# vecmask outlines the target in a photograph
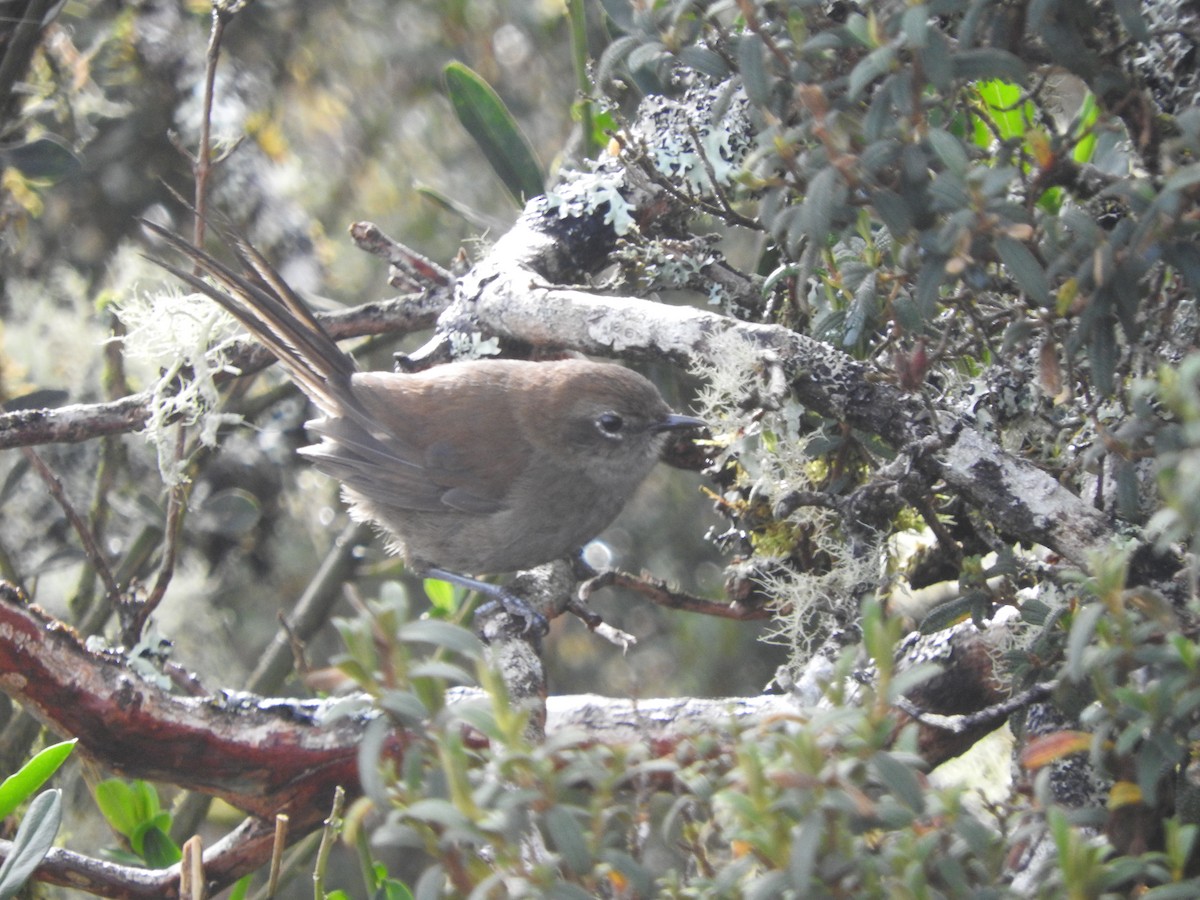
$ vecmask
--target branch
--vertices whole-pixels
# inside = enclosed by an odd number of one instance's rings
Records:
[[[55,443],[76,443],[110,435],[139,431],[147,422],[149,394],[142,392],[112,402],[89,404],[77,404],[50,409],[32,409],[0,414],[0,449]],[[317,316],[335,339],[386,334],[405,334],[431,327],[449,303],[449,290],[440,288],[422,294],[366,304],[346,310],[322,314]],[[248,341],[231,356],[231,365],[244,374],[256,372],[269,365],[273,358],[263,347]]]
[[[55,732],[80,738],[79,753],[124,776],[163,782],[220,797],[252,817],[205,854],[205,877],[212,892],[266,863],[273,846],[272,819],[280,813],[290,816],[288,840],[295,841],[321,827],[335,788],[342,786],[350,799],[362,794],[356,761],[371,715],[323,719],[326,703],[300,700],[269,700],[246,694],[224,693],[209,697],[173,696],[135,673],[120,654],[90,651],[74,632],[34,607],[27,606],[12,587],[0,582],[0,687]],[[649,747],[659,759],[694,753],[697,732],[713,736],[714,757],[734,762],[730,749],[739,731],[803,713],[795,695],[777,694],[746,698],[621,700],[591,695],[552,697],[547,700],[546,735],[571,733],[590,743]],[[67,851],[56,851],[48,857],[34,877],[112,897],[177,897],[178,875],[118,867]],[[955,654],[942,655],[950,667],[942,677],[943,692],[925,690],[908,695],[911,703],[927,714],[959,714],[994,701],[982,636],[964,633],[955,639]],[[968,746],[960,733],[950,742],[921,741],[922,752],[931,767]],[[421,735],[396,728],[389,735],[386,754],[400,767],[405,749]],[[478,690],[459,689],[449,693],[452,704],[479,698]],[[660,789],[671,790],[670,774],[664,774]],[[11,847],[0,842],[0,859]],[[931,726],[927,730],[943,737],[946,732]]]

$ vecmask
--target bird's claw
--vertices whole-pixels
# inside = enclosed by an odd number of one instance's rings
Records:
[[[498,607],[511,616],[524,623],[519,634],[539,638],[545,636],[549,630],[549,623],[547,617],[535,610],[523,599],[507,591],[502,591],[493,599],[480,605],[476,611],[476,616],[486,616],[495,612]]]

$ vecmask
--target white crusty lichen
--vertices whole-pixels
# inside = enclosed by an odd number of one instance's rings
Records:
[[[632,136],[660,173],[679,184],[684,191],[692,195],[705,196],[728,187],[741,174],[750,146],[749,104],[744,90],[724,83],[715,85],[702,84],[691,87],[680,100],[657,94],[644,100],[639,110],[638,124],[632,130]]]
[[[484,339],[482,333],[478,331],[468,332],[451,332],[448,336],[452,356],[457,360],[468,360],[477,359],[499,355],[501,351],[499,339],[495,337]]]
[[[604,210],[604,222],[619,236],[625,235],[635,228],[630,204],[622,192],[625,183],[623,171],[610,167],[601,167],[592,172],[564,171],[558,184],[546,193],[543,201],[547,210],[557,213],[560,219],[585,218],[599,211]]]
[[[228,363],[227,350],[238,330],[235,320],[206,297],[198,294],[183,294],[174,289],[153,291],[130,291],[112,305],[126,331],[123,347],[133,375],[141,374],[150,385],[149,416],[141,434],[156,448],[160,472],[166,485],[178,484],[184,477],[182,465],[175,455],[175,424],[194,428],[202,445],[215,446],[219,429],[224,425],[241,421],[239,416],[220,411],[220,397],[215,378],[218,374],[237,371]]]

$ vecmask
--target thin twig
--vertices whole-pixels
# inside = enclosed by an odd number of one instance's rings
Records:
[[[110,602],[118,602],[121,592],[110,568],[93,534],[87,524],[66,495],[62,482],[50,469],[32,447],[23,447],[23,453],[39,476],[47,486],[52,496],[63,510],[65,515],[81,541],[86,556],[105,586]]]
[[[182,478],[181,464],[185,456],[185,431],[182,425],[176,425],[175,430],[175,460],[179,481],[171,487],[168,493],[163,540],[163,554],[153,587],[146,599],[138,608],[131,625],[126,629],[125,642],[130,646],[137,641],[146,621],[161,602],[172,579],[177,559],[182,518],[188,486],[187,481]]]
[[[225,27],[231,15],[221,4],[214,2],[212,8],[212,25],[206,55],[206,62],[199,142],[193,168],[195,184],[193,242],[198,246],[203,246],[205,236],[208,186],[212,170],[211,117],[214,98],[216,72],[220,54],[221,41]]]
[[[1056,681],[1039,683],[1003,701],[968,714],[946,715],[933,713],[919,708],[905,697],[899,697],[892,703],[896,708],[920,724],[957,734],[961,734],[985,726],[998,726],[1009,717],[1012,713],[1048,698],[1058,685]]]
[[[740,621],[746,621],[770,618],[773,613],[768,609],[746,607],[737,602],[715,601],[672,590],[665,581],[644,576],[637,576],[616,570],[608,570],[581,584],[579,590],[580,599],[586,602],[594,591],[610,586],[626,588],[640,594],[655,604],[669,608]]]

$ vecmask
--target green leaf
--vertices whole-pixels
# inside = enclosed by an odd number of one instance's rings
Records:
[[[1089,348],[1089,356],[1093,378],[1097,388],[1104,397],[1111,396],[1115,387],[1114,377],[1117,366],[1119,351],[1115,335],[1115,327],[1112,319],[1106,317],[1095,322],[1091,329]]]
[[[6,900],[15,896],[33,873],[51,848],[61,822],[62,803],[60,790],[54,789],[39,794],[32,802],[17,831],[8,856],[0,870],[0,900]]]
[[[890,45],[884,45],[874,50],[861,60],[850,73],[848,84],[848,99],[854,99],[870,84],[878,78],[890,71],[895,61],[895,48]]]
[[[458,602],[454,586],[447,582],[436,578],[426,578],[423,582],[423,588],[433,607],[445,616],[450,616],[457,610]]]
[[[584,875],[590,872],[593,866],[593,860],[584,832],[574,814],[565,807],[556,805],[547,810],[544,817],[546,835],[552,847],[562,856],[563,860],[575,875]]]
[[[988,117],[993,123],[1001,138],[1005,140],[1024,136],[1029,126],[1035,119],[1036,110],[1032,103],[1028,101],[1021,103],[1022,91],[1018,85],[997,79],[979,83],[977,89],[987,108]]]
[[[379,900],[413,900],[413,894],[405,884],[394,879],[388,878],[380,887],[375,896]]]
[[[129,784],[119,779],[109,779],[97,785],[94,792],[95,800],[100,811],[110,826],[118,833],[127,837],[131,835],[143,819],[137,810],[133,791]]]
[[[888,788],[894,796],[916,813],[923,813],[925,808],[925,796],[916,772],[909,766],[901,762],[888,752],[880,751],[873,756],[870,763],[880,783]]]
[[[443,70],[446,89],[456,116],[484,153],[490,164],[518,204],[544,192],[544,179],[541,168],[532,147],[498,94],[475,72],[461,63],[450,63]]]
[[[406,623],[400,628],[397,637],[404,642],[420,642],[432,644],[474,659],[482,657],[483,647],[479,640],[473,633],[466,629],[448,622],[430,619],[424,619]]]
[[[679,61],[687,67],[715,78],[725,78],[728,74],[728,66],[721,56],[709,48],[695,45],[689,45],[680,50],[678,55]]]
[[[970,618],[975,602],[974,596],[968,595],[954,598],[938,605],[921,621],[919,628],[920,633],[927,635],[932,634],[957,624]]]
[[[1082,681],[1086,675],[1085,661],[1085,652],[1090,644],[1096,625],[1107,609],[1102,603],[1094,602],[1085,606],[1075,614],[1066,646],[1066,675],[1071,681],[1078,682]]]
[[[755,106],[764,106],[770,98],[771,84],[768,79],[765,63],[765,47],[760,37],[751,33],[743,35],[738,45],[738,65],[747,96]]]
[[[1008,51],[996,48],[987,47],[970,49],[952,55],[951,64],[955,77],[966,81],[997,78],[1012,82],[1020,81],[1025,76],[1025,64],[1020,58]]]
[[[793,887],[798,890],[803,891],[808,889],[815,875],[817,857],[826,831],[825,824],[819,812],[814,812],[792,830],[792,845],[788,865],[788,875]]]
[[[826,166],[810,180],[802,206],[802,214],[796,223],[815,245],[823,247],[831,232],[836,212],[845,196],[845,186],[838,171],[833,166]]]
[[[0,820],[13,813],[21,803],[34,794],[54,773],[69,756],[77,742],[77,738],[52,745],[43,749],[27,762],[15,773],[0,783]]]
[[[397,690],[389,690],[379,698],[379,706],[389,713],[397,720],[410,727],[422,724],[428,720],[430,713],[423,701],[412,692]]]
[[[443,679],[456,684],[472,684],[474,680],[471,674],[461,667],[443,660],[427,660],[416,664],[410,669],[409,674],[411,678],[422,677]]]
[[[954,174],[961,178],[966,175],[969,164],[969,158],[960,140],[944,130],[933,128],[928,131],[927,138],[932,149],[947,169]]]
[[[57,141],[49,138],[41,138],[28,143],[0,149],[0,167],[11,166],[21,172],[26,178],[51,182],[57,182],[80,171],[81,163],[78,157],[69,149]]]
[[[1093,93],[1088,91],[1077,115],[1078,125],[1075,134],[1078,138],[1078,142],[1072,150],[1072,157],[1075,162],[1082,163],[1090,162],[1094,156],[1097,143],[1097,136],[1092,128],[1098,120],[1099,114],[1099,106]]]
[[[1043,306],[1051,306],[1049,282],[1041,265],[1031,251],[1023,243],[1006,235],[998,235],[995,239],[995,247],[1000,259],[1021,288],[1033,299]]]
[[[428,824],[436,825],[449,829],[467,830],[472,826],[469,819],[449,801],[435,798],[429,798],[417,801],[406,808],[403,812],[407,818]]]
[[[253,874],[248,874],[237,881],[231,889],[227,900],[245,900],[249,892],[249,889],[253,881]]]
[[[934,662],[924,662],[913,665],[894,675],[888,685],[888,699],[894,699],[906,694],[930,679],[940,674],[944,671],[942,666]]]
[[[158,869],[169,867],[181,859],[181,850],[169,836],[161,825],[157,823],[148,823],[136,833],[136,840],[131,840],[131,844],[140,847],[138,852],[150,867]]]

